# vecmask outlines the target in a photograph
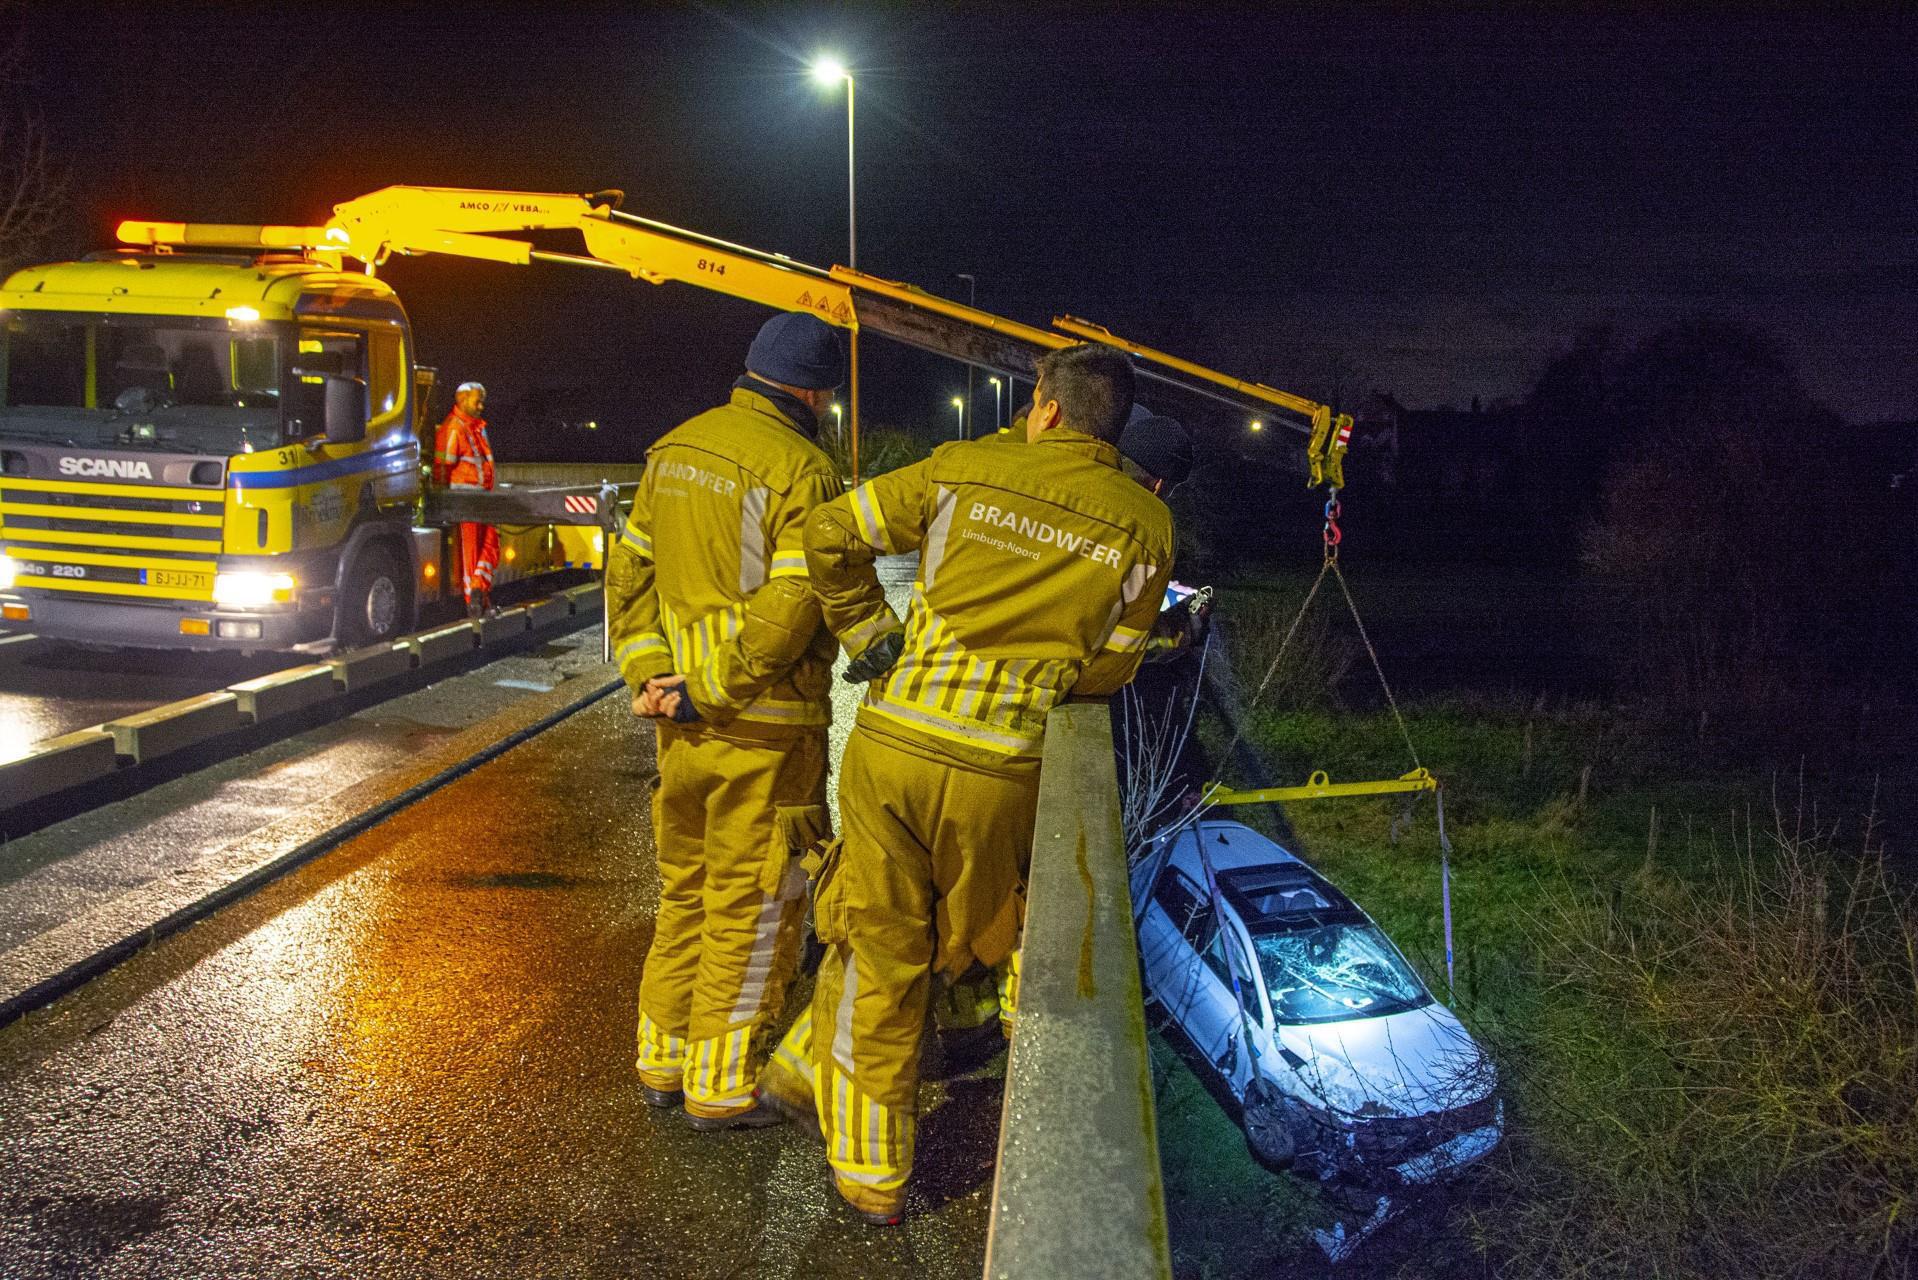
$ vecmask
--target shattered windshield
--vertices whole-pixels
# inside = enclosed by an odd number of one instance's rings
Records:
[[[1253,940],[1276,1020],[1283,1023],[1308,1023],[1381,1016],[1420,1007],[1432,1000],[1417,977],[1382,933],[1372,925],[1333,924],[1268,933]]]
[[[0,334],[0,432],[93,445],[158,445],[227,453],[279,443],[281,384],[280,338],[265,326],[173,317],[88,315],[52,312],[12,312]]]

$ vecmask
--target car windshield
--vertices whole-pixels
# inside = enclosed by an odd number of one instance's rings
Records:
[[[261,325],[236,325],[220,320],[17,311],[7,316],[0,338],[0,430],[97,445],[171,444],[226,453],[278,440],[282,380],[279,337]]]
[[[1433,999],[1385,936],[1371,924],[1330,924],[1294,928],[1260,935],[1253,940],[1276,1020],[1284,1024],[1347,1020],[1401,1012],[1427,1004]]]

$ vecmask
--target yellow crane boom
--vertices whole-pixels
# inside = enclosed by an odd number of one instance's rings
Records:
[[[1351,420],[1310,400],[1222,373],[1149,347],[1115,338],[1107,329],[1070,317],[1056,318],[1053,330],[1036,328],[896,282],[840,266],[821,268],[624,212],[621,191],[567,194],[395,185],[340,203],[323,226],[207,224],[126,220],[117,229],[123,243],[158,248],[214,246],[296,250],[340,267],[351,257],[372,273],[394,255],[443,254],[513,265],[543,262],[617,271],[650,283],[682,282],[781,310],[810,312],[853,335],[851,402],[855,473],[857,469],[858,333],[863,329],[950,358],[1030,380],[1040,355],[1088,337],[1127,349],[1146,378],[1250,412],[1279,410],[1305,419],[1294,428],[1310,437],[1314,475],[1341,484],[1337,469]],[[578,232],[585,253],[548,251],[511,233],[561,230]]]

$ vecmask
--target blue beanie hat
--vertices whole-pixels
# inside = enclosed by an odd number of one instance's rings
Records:
[[[803,389],[829,390],[838,386],[845,377],[845,355],[833,327],[807,312],[783,312],[768,320],[758,332],[747,353],[746,366],[748,371],[771,381]]]

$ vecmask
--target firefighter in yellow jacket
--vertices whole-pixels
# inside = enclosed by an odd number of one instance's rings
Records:
[[[634,695],[634,711],[657,720],[659,784],[653,803],[662,895],[640,985],[637,1067],[646,1101],[665,1108],[682,1102],[692,1127],[707,1130],[777,1123],[782,1117],[753,1098],[770,1031],[796,966],[806,878],[799,855],[827,833],[826,786],[831,667],[837,649],[807,583],[802,531],[813,508],[843,490],[835,467],[814,442],[820,416],[844,373],[844,355],[830,326],[806,313],[787,313],[768,321],[754,340],[728,403],[681,424],[652,447],[632,513],[608,565],[607,589],[615,658]]]
[[[1042,739],[1048,711],[1068,694],[1110,695],[1134,674],[1163,595],[1173,553],[1172,519],[1161,501],[1123,474],[1115,444],[1132,402],[1132,369],[1119,351],[1090,343],[1052,353],[1041,361],[1024,443],[996,437],[944,445],[925,462],[876,478],[814,512],[805,539],[809,571],[827,623],[854,657],[845,678],[872,681],[841,764],[839,796],[845,841],[815,888],[815,928],[827,948],[811,1009],[791,1029],[762,1078],[761,1099],[783,1111],[816,1113],[840,1194],[869,1222],[899,1222],[913,1156],[919,1049],[931,983],[982,968],[1003,971],[1023,921],[1023,871],[1030,856]],[[872,564],[877,555],[915,551],[921,559],[904,627],[884,600]]]

